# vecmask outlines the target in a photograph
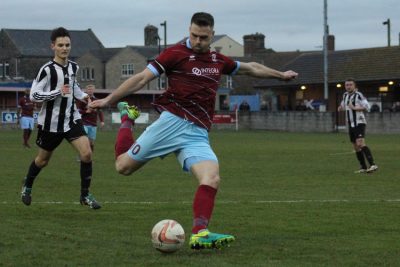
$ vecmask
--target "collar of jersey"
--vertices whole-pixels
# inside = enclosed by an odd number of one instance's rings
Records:
[[[187,48],[192,49],[190,42],[190,41],[189,37],[186,41],[186,44]]]
[[[60,64],[54,60],[52,60],[55,64],[63,68],[67,68],[69,64],[69,60],[68,60],[66,65],[65,66]]]

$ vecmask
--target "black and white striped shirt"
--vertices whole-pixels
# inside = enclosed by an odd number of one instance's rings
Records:
[[[360,106],[364,108],[368,113],[370,109],[370,106],[367,100],[363,95],[362,93],[356,90],[352,93],[346,92],[343,94],[343,98],[341,104],[342,108],[345,110],[346,114],[346,119],[348,123],[349,127],[353,128],[357,126],[359,124],[367,124],[365,116],[364,111],[356,111],[349,108],[349,105],[351,102],[353,106]]]
[[[34,102],[39,102],[43,103],[38,116],[38,124],[41,125],[44,131],[61,133],[69,131],[73,122],[81,118],[80,114],[75,104],[75,98],[81,100],[87,96],[80,88],[76,78],[76,74],[79,68],[77,63],[69,60],[67,65],[63,66],[53,61],[51,61],[42,66],[35,80],[33,81],[30,94],[30,99]],[[64,84],[69,84],[72,92],[68,97],[63,97],[61,94],[61,89]]]

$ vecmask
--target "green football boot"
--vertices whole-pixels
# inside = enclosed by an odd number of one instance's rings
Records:
[[[210,232],[206,229],[200,231],[196,234],[192,234],[189,241],[189,245],[191,249],[197,249],[195,250],[204,249],[221,249],[225,247],[229,247],[231,242],[235,241],[235,237],[231,235],[221,234]]]
[[[117,106],[118,109],[120,113],[121,118],[126,115],[128,115],[128,118],[134,121],[135,120],[140,116],[140,112],[138,108],[135,105],[129,106],[127,102],[119,102]]]

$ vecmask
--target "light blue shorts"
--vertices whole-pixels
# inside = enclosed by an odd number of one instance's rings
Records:
[[[209,143],[208,134],[207,130],[198,126],[191,122],[181,118],[165,110],[156,121],[148,127],[140,136],[128,151],[128,155],[133,159],[140,162],[146,162],[156,157],[164,157],[171,153],[175,154],[183,170],[189,171],[192,165],[201,161],[210,160],[219,162]]]
[[[89,139],[94,141],[95,140],[96,140],[97,131],[97,127],[95,126],[88,125],[84,125],[85,132],[86,132]]]
[[[28,129],[33,130],[34,126],[34,118],[30,117],[26,117],[24,116],[20,118],[20,125],[21,129]]]

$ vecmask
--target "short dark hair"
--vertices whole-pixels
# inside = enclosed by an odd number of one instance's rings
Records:
[[[58,37],[69,37],[70,39],[70,34],[68,30],[62,27],[60,27],[53,29],[53,30],[51,34],[51,38],[50,38],[52,42],[55,42]]]
[[[191,19],[191,24],[193,24],[193,23],[199,26],[210,26],[212,29],[214,26],[214,19],[212,15],[208,13],[202,12],[198,12],[194,14],[193,15]]]
[[[355,85],[356,83],[356,82],[354,78],[350,77],[351,78],[348,78],[344,81],[347,82],[354,82]]]

